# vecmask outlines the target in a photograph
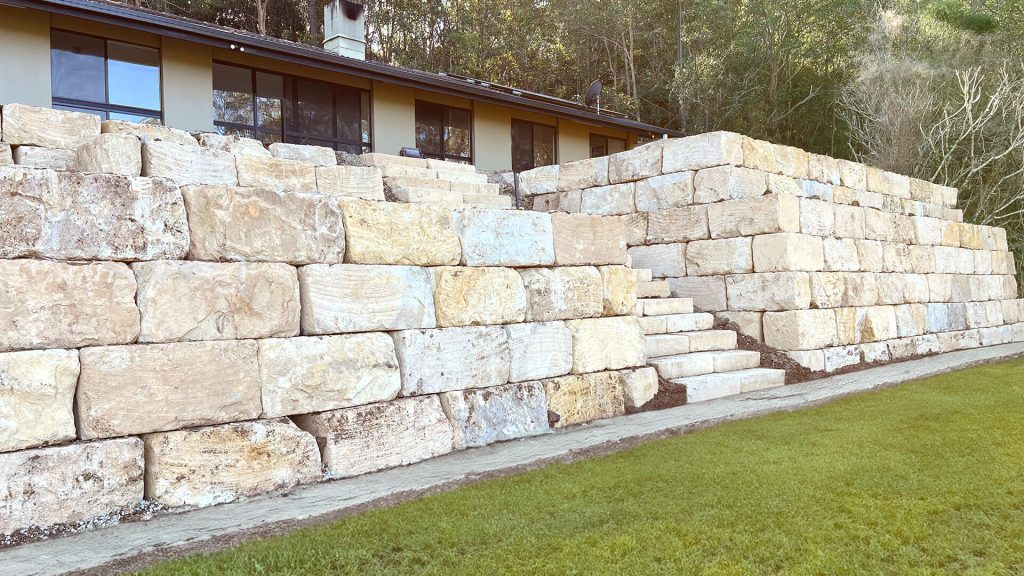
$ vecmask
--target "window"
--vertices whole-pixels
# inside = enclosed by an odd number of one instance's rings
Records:
[[[623,139],[597,134],[590,134],[590,156],[593,158],[605,156],[626,150],[626,141]]]
[[[426,157],[472,164],[472,115],[470,110],[421,101],[416,101],[415,107],[416,129],[416,145]]]
[[[255,138],[266,143],[283,142],[324,146],[355,154],[370,151],[372,147],[370,121],[370,98],[367,90],[214,62],[214,123],[220,133]]]
[[[556,128],[552,126],[513,119],[511,127],[512,135],[512,167],[514,172],[519,172],[541,166],[556,164]]]
[[[51,70],[53,108],[97,114],[104,119],[116,119],[144,122],[160,123],[162,118],[159,50],[153,48],[59,30],[51,30]]]

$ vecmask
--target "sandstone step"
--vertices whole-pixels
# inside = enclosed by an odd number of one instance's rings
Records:
[[[669,285],[666,281],[660,280],[659,281],[643,282],[638,282],[637,287],[637,298],[658,298],[669,297],[670,293],[670,289]]]
[[[634,273],[636,277],[637,282],[649,282],[653,281],[653,271],[649,269],[634,269]]]
[[[426,159],[425,162],[428,167],[436,170],[440,170],[476,173],[476,168],[471,164],[466,164],[435,159]]]
[[[737,333],[731,330],[704,330],[700,331],[681,332],[689,336],[691,352],[734,350],[737,345]]]
[[[647,298],[638,300],[638,306],[642,311],[642,316],[652,316],[676,314],[688,314],[693,313],[693,301],[689,298],[661,298],[657,299]]]
[[[689,341],[689,336],[682,334],[655,334],[644,336],[646,354],[649,360],[656,358],[686,354],[690,352]]]
[[[461,193],[448,190],[441,190],[425,188],[397,188],[392,190],[393,195],[401,202],[430,204],[435,205],[453,207],[463,206],[463,196]]]
[[[425,179],[434,180],[439,179],[436,171],[431,169],[412,166],[386,164],[380,166],[382,174],[385,178],[394,177],[404,177]]]
[[[667,380],[716,373],[731,372],[759,367],[760,363],[760,354],[754,351],[736,350],[719,351],[695,352],[670,356],[653,358],[649,360],[649,364],[657,369],[660,377]]]
[[[502,195],[488,194],[462,193],[463,204],[471,206],[501,209],[511,209],[513,201],[511,197]]]
[[[687,403],[691,403],[729,396],[747,392],[781,386],[785,384],[785,374],[783,370],[763,368],[753,368],[731,372],[700,375],[669,380],[672,385],[685,387],[687,398]]]
[[[452,182],[484,184],[488,183],[487,175],[466,171],[444,170],[436,170],[436,177],[445,180]]]
[[[428,161],[424,159],[406,157],[381,153],[364,153],[359,156],[360,160],[367,166],[375,166],[380,167],[398,165],[417,168],[428,169]]]
[[[451,181],[447,181],[452,189],[463,193],[496,195],[500,194],[500,185],[491,183],[482,183]]]
[[[434,178],[423,178],[407,176],[391,176],[384,179],[385,184],[391,189],[402,188],[418,188],[447,190],[451,190],[451,182]]]
[[[714,316],[709,313],[692,313],[688,314],[677,314],[657,316],[643,316],[638,319],[646,334],[660,334],[701,331],[711,329],[714,323]]]

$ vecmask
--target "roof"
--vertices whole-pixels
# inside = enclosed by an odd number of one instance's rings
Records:
[[[582,123],[626,130],[653,135],[681,136],[681,133],[629,119],[620,114],[606,112],[599,114],[591,108],[572,101],[455,75],[437,74],[388,64],[345,57],[320,48],[178,16],[104,0],[0,0],[0,4],[29,8],[130,28],[225,49],[243,49],[248,54],[338,72],[399,85],[571,119]]]

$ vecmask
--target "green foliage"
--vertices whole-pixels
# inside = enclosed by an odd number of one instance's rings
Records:
[[[739,422],[652,443],[614,455],[495,480],[272,539],[247,543],[227,551],[164,564],[143,573],[150,576],[281,574],[450,575],[797,574],[1018,574],[1024,571],[1024,430],[1024,360],[944,375],[842,400],[822,407]]]
[[[960,0],[939,0],[931,5],[930,10],[931,16],[939,21],[959,29],[977,34],[983,34],[993,32],[996,28],[996,20],[992,15],[973,11]]]

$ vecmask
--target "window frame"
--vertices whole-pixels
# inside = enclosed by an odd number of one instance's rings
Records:
[[[232,67],[248,71],[250,75],[250,103],[253,119],[253,125],[213,120],[215,128],[225,128],[250,132],[258,140],[260,134],[279,137],[282,143],[289,142],[289,136],[295,141],[303,139],[321,142],[330,142],[336,151],[338,146],[352,146],[372,152],[374,136],[373,131],[373,104],[372,89],[358,87],[302,76],[215,59],[212,64]],[[288,129],[288,124],[298,117],[298,99],[294,97],[299,80],[325,84],[331,88],[332,100],[332,127],[333,137],[319,136]],[[363,93],[367,95],[367,120],[369,124],[368,139],[364,143],[338,138],[338,109],[337,102],[338,88],[354,91],[359,94],[361,102]],[[256,76],[259,73],[282,77],[282,111],[281,126],[280,130],[261,128],[257,123],[258,113]],[[288,95],[292,95],[290,103]]]
[[[629,150],[628,141],[626,138],[622,138],[591,132],[589,135],[588,145],[590,158],[597,158],[610,155],[608,144],[610,140],[615,140],[623,143],[623,151]],[[603,139],[605,153],[601,155],[594,155],[594,147],[593,143],[596,138]]]
[[[53,57],[53,32],[57,32],[97,39],[103,41],[103,63],[104,73],[103,77],[104,103],[73,98],[59,97],[53,95],[54,90],[51,84],[51,106],[63,106],[83,110],[99,111],[104,113],[103,120],[109,120],[110,113],[123,114],[155,119],[164,125],[164,101],[162,55],[161,48],[111,38],[104,36],[56,27],[50,27],[50,63],[52,75]],[[160,108],[156,110],[115,104],[110,103],[109,60],[109,45],[111,41],[156,51],[158,61]]]
[[[536,140],[536,134],[535,129],[539,126],[551,129],[554,136],[552,154],[552,165],[558,164],[558,145],[559,137],[557,125],[553,125],[516,118],[512,118],[510,125],[510,133],[513,138],[512,143],[512,148],[514,152],[515,144],[514,138],[515,134],[515,124],[529,125],[530,129],[530,138],[531,166],[520,171],[530,170],[538,167],[534,161],[536,154],[535,146]],[[513,166],[512,168],[515,172],[515,156],[513,153],[512,158]]]
[[[474,164],[475,152],[474,148],[475,140],[475,116],[472,108],[464,108],[440,103],[428,100],[414,99],[414,136],[415,144],[425,158],[435,159],[452,162]],[[422,104],[440,108],[442,112],[442,124],[439,133],[441,139],[440,144],[441,154],[429,153],[420,148],[415,126],[420,123],[417,117],[417,109]],[[449,117],[448,110],[455,110],[466,113],[469,118],[469,156],[447,154],[444,149],[445,118]]]

